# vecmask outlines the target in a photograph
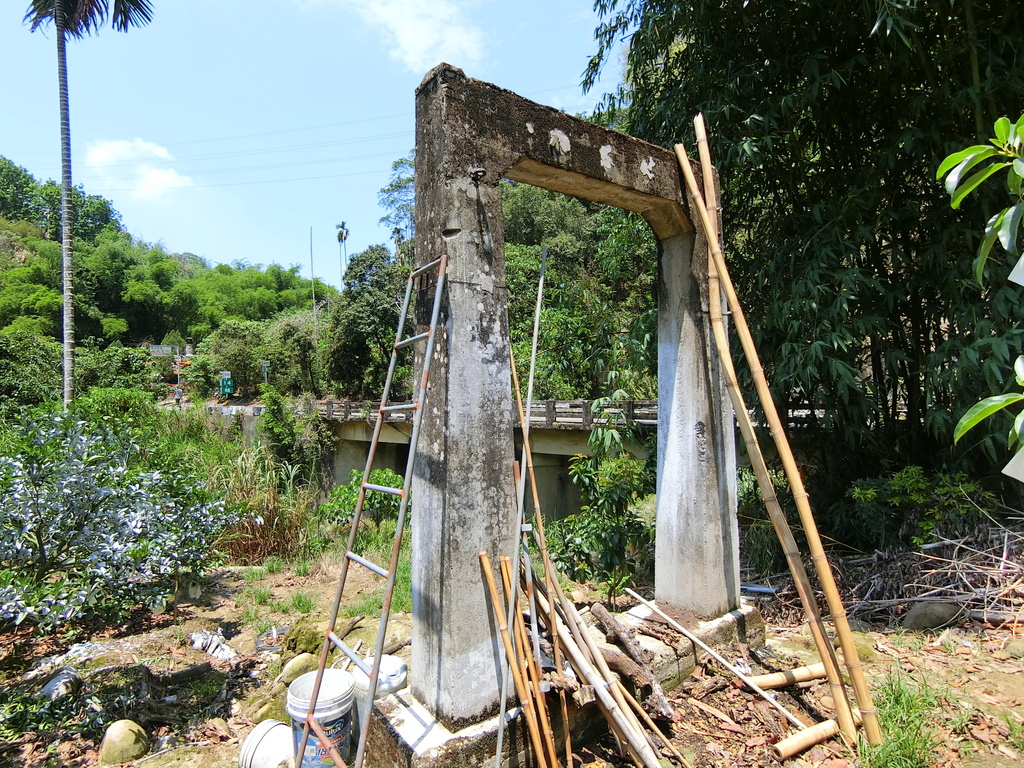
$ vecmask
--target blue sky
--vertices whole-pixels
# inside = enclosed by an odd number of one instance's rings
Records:
[[[356,0],[155,0],[152,23],[124,34],[105,27],[91,37],[68,42],[68,55],[74,183],[113,202],[129,232],[148,242],[161,242],[171,252],[192,252],[215,263],[300,265],[305,276],[310,273],[310,227],[315,275],[333,285],[340,283],[340,257],[335,224],[348,223],[348,255],[391,237],[381,224],[377,193],[389,180],[391,163],[414,148],[414,90],[431,67],[443,61],[462,68],[468,76],[491,82],[542,103],[573,113],[591,110],[603,88],[584,96],[579,83],[594,44],[595,15],[588,0]],[[60,179],[56,49],[52,27],[31,33],[22,20],[28,1],[4,3],[0,14],[0,60],[6,73],[4,114],[0,122],[0,154],[41,180]],[[619,74],[609,70],[605,85]]]

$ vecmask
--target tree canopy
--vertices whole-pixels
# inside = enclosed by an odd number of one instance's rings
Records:
[[[984,290],[970,274],[977,241],[976,212],[952,211],[934,171],[951,150],[983,138],[985,127],[1022,100],[1024,81],[1018,58],[1024,47],[1024,11],[1014,5],[980,2],[849,3],[841,0],[665,3],[599,0],[598,50],[587,73],[590,85],[622,40],[627,40],[625,84],[605,99],[604,108],[619,114],[632,134],[665,145],[692,140],[691,118],[702,111],[710,127],[713,158],[721,175],[727,253],[777,400],[794,417],[806,417],[811,431],[808,473],[837,490],[886,466],[913,464],[935,468],[958,458],[950,451],[952,428],[960,414],[985,391],[1002,391],[1012,380],[1011,363],[1024,342],[1020,291],[1006,284],[1007,264],[990,261]],[[987,464],[998,448],[989,437]],[[984,197],[963,207],[992,205]]]

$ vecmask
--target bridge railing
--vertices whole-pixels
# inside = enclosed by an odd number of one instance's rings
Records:
[[[619,401],[613,406],[600,407],[595,411],[591,400],[558,401],[554,400],[545,400],[532,403],[529,419],[531,428],[566,429],[577,429],[619,424],[639,424],[656,426],[658,421],[658,405],[656,400]],[[332,401],[320,401],[318,408],[320,414],[326,418],[342,421],[362,421],[373,422],[380,407],[380,401]],[[386,421],[390,423],[412,423],[412,413],[408,411],[393,411],[386,414]]]

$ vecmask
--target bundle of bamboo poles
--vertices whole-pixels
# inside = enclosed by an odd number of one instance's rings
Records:
[[[608,667],[597,645],[572,602],[567,599],[556,579],[550,581],[538,574],[532,574],[532,584],[526,580],[530,577],[524,565],[520,572],[523,591],[533,591],[539,609],[538,615],[553,643],[560,646],[576,679],[593,690],[597,703],[622,751],[639,768],[662,768],[662,756],[688,768],[690,763],[661,733],[648,714]],[[480,558],[502,640],[510,666],[536,762],[543,768],[559,766],[537,658],[532,657],[524,619],[520,610],[514,610],[513,628],[507,626],[504,612],[506,605],[497,589],[490,560],[486,552],[480,552]],[[505,599],[512,599],[511,558],[501,557],[500,564]],[[570,723],[563,721],[562,726],[567,731]],[[557,669],[555,673],[564,674],[564,669]]]
[[[723,319],[722,299],[724,295],[773,438],[791,487],[815,568],[827,601],[856,698],[868,743],[875,745],[882,741],[875,711],[842,602],[821,541],[805,489],[773,400],[736,292],[729,276],[718,235],[717,194],[703,117],[699,114],[694,122],[703,180],[703,191],[698,185],[684,146],[678,143],[675,148],[685,183],[703,226],[709,252],[708,275],[711,324],[729,395],[770,519],[782,545],[831,689],[837,712],[838,730],[848,744],[853,744],[856,732],[855,714],[843,684],[838,660],[828,639],[810,582],[794,537],[780,505],[738,384]],[[836,728],[815,726],[815,734],[806,734],[808,739],[835,732]],[[709,211],[709,201],[715,212],[714,218]]]

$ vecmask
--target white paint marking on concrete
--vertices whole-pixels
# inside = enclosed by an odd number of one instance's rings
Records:
[[[527,121],[526,125],[527,131],[532,135],[535,131],[533,124]]]
[[[559,154],[568,154],[571,150],[571,143],[569,137],[561,129],[552,129],[549,135],[549,145],[553,147]]]
[[[602,167],[607,171],[611,171],[614,165],[613,149],[611,145],[605,145],[600,148],[600,162]]]
[[[652,157],[650,157],[645,160],[641,161],[640,169],[642,174],[644,174],[648,179],[653,180],[654,176],[653,170],[656,164],[656,160]]]

